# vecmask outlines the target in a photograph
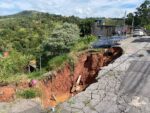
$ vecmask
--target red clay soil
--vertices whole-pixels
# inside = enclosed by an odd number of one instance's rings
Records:
[[[0,102],[9,102],[13,100],[14,98],[15,92],[15,88],[11,86],[3,86],[5,87],[0,87]]]
[[[42,98],[42,100],[44,107],[53,106],[57,105],[57,104],[66,100],[72,95],[71,90],[73,86],[76,82],[79,76],[80,75],[81,75],[81,79],[80,84],[82,86],[83,90],[89,85],[94,82],[95,82],[95,79],[98,74],[99,71],[102,66],[106,66],[107,65],[114,60],[122,55],[122,49],[118,47],[114,47],[107,50],[108,51],[104,53],[96,52],[88,52],[84,53],[79,56],[78,61],[75,65],[73,74],[72,74],[70,65],[68,64],[65,65],[64,68],[56,72],[56,74],[51,78],[41,81],[41,89],[43,93]],[[77,91],[76,93],[78,93]],[[55,95],[55,99],[54,97]]]
[[[70,93],[73,86],[76,82],[80,74],[81,76],[81,80],[79,85],[82,87],[81,91],[83,90],[89,85],[94,82],[95,82],[95,79],[98,74],[98,73],[101,68],[102,67],[107,65],[111,62],[117,58],[122,55],[122,49],[118,47],[114,47],[107,50],[108,51],[104,53],[98,52],[87,52],[80,54],[78,58],[78,62],[74,65],[74,69],[72,73],[71,68],[72,67],[68,64],[66,64],[62,69],[57,71],[52,77],[49,76],[48,78],[41,80],[38,87],[41,89],[42,93],[41,99],[44,107],[52,106],[56,106],[58,103],[66,101],[70,97],[79,92]],[[15,93],[15,89],[23,89],[29,87],[28,84],[27,80],[26,82],[21,82],[17,85],[15,87],[9,86],[4,86],[0,87],[0,102],[8,102],[12,100],[13,100]]]

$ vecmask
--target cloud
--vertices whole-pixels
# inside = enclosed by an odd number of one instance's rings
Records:
[[[1,15],[5,15],[20,12],[18,11],[29,10],[34,10],[52,13],[66,15],[64,16],[69,16],[73,15],[81,17],[119,17],[123,17],[125,11],[130,12],[131,12],[135,11],[136,7],[137,7],[145,0],[1,0],[0,3],[0,13]]]
[[[8,9],[15,8],[14,4],[10,4],[6,2],[0,2],[0,8],[3,9]]]

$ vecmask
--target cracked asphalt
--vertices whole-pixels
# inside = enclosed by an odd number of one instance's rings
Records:
[[[59,105],[55,108],[55,112],[58,113],[150,113],[150,52],[149,54],[150,48],[150,44],[148,40],[150,40],[150,37],[146,36],[145,37],[129,38],[122,41],[120,46],[124,49],[124,53],[121,57],[117,59],[112,63],[107,66],[102,68],[103,69],[99,71],[99,73],[97,77],[97,82],[96,82],[92,84],[84,91],[76,95],[67,101]],[[14,103],[0,103],[0,113],[49,113],[50,111],[44,112],[38,104],[30,100],[20,100]]]
[[[105,67],[102,68],[97,77],[97,82],[93,84],[92,84],[84,91],[71,98],[71,99],[64,103],[59,105],[56,109],[61,113],[150,113],[150,55],[148,52],[150,49],[150,45],[148,40],[150,40],[150,37],[146,36],[141,38],[139,37],[133,38],[129,38],[121,42],[121,46],[124,50],[124,54],[114,62]]]

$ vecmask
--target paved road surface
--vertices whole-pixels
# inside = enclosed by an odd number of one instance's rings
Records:
[[[150,113],[150,55],[147,50],[150,50],[150,46],[149,41],[147,42],[150,38],[150,37],[145,37],[141,38],[133,38],[127,39],[121,42],[121,47],[125,50],[123,55],[119,58],[112,64],[109,65],[105,67],[100,71],[98,76],[97,79],[99,81],[91,85],[83,92],[73,97],[67,102],[64,103],[60,105],[58,109],[63,113]]]
[[[21,100],[16,100],[15,102],[9,103],[0,103],[0,113],[42,113],[42,111],[41,106],[37,103],[31,100],[19,99]]]
[[[150,53],[147,51],[150,51],[150,45],[148,40],[150,40],[150,37],[145,37],[141,38],[128,38],[121,42],[121,46],[124,50],[124,54],[114,62],[105,67],[102,68],[97,77],[97,82],[93,84],[92,84],[84,91],[71,98],[71,99],[64,103],[59,105],[56,109],[56,113],[150,113]],[[0,103],[0,113],[42,113],[41,107],[36,103],[30,100],[20,100],[22,101],[18,101],[15,103]]]

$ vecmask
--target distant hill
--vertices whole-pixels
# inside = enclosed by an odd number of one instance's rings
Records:
[[[43,13],[44,12],[40,12],[32,10],[27,10],[20,12],[16,14],[10,16],[31,16]]]
[[[49,18],[54,21],[60,21],[72,23],[75,23],[79,25],[80,21],[88,20],[86,21],[92,20],[93,22],[97,20],[102,20],[106,22],[106,25],[113,25],[111,24],[116,25],[116,24],[118,25],[122,25],[123,23],[123,19],[121,18],[111,18],[99,17],[93,18],[95,17],[91,18],[93,17],[90,18],[82,19],[78,17],[72,16],[67,17],[65,16],[53,14],[45,13],[46,12],[41,12],[33,10],[27,10],[11,15],[4,16],[0,16],[0,19],[13,18],[33,18],[31,19],[36,18],[42,18],[46,17],[44,18]]]
[[[24,18],[31,17],[29,18],[38,17],[43,17],[50,18],[57,21],[58,19],[60,22],[61,18],[63,21],[64,19],[68,21],[70,18],[75,19],[76,20],[81,18],[73,16],[68,17],[60,15],[45,13],[46,12],[41,12],[33,10],[26,10],[12,15],[0,16],[0,19],[9,18]]]
[[[13,17],[20,17],[25,16],[27,16],[25,17],[30,16],[28,17],[40,14],[47,14],[45,13],[32,10],[26,10],[12,15],[0,16],[0,18],[13,18],[11,17],[15,18]]]
[[[4,16],[0,16],[0,46],[5,46],[9,44],[9,46],[16,46],[14,47],[18,49],[16,50],[22,50],[26,51],[27,50],[23,48],[31,48],[30,45],[34,45],[35,47],[32,47],[32,48],[37,49],[38,45],[36,42],[42,42],[42,40],[50,36],[55,26],[60,25],[65,22],[78,25],[80,29],[80,36],[84,37],[86,35],[91,35],[91,27],[93,23],[97,20],[102,19],[104,19],[107,24],[113,25],[118,23],[122,24],[122,19],[119,23],[119,20],[115,20],[110,18],[109,19],[103,18],[85,18],[85,19],[73,16],[68,17],[59,15],[40,12],[32,10],[26,10],[28,11],[23,11],[16,14]],[[32,43],[34,42],[35,44],[27,44],[33,40]],[[35,41],[34,39],[36,39],[36,41]]]

